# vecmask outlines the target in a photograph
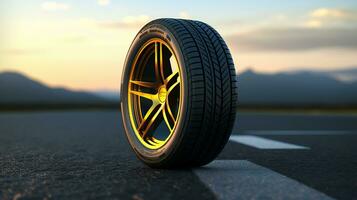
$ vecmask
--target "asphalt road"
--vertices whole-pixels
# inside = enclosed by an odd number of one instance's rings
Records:
[[[357,199],[357,115],[316,115],[296,114],[240,113],[230,141],[217,160],[205,167],[188,170],[159,170],[149,168],[136,159],[125,139],[119,112],[111,111],[65,111],[63,112],[52,112],[0,113],[0,199],[26,198],[41,199],[96,199],[100,198],[111,199],[260,199]]]

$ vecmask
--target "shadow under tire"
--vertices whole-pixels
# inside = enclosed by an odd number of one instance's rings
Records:
[[[235,69],[230,51],[221,36],[210,26],[200,21],[166,18],[154,20],[145,25],[136,36],[129,49],[124,66],[121,85],[121,113],[126,135],[130,145],[139,159],[151,167],[162,168],[178,168],[197,167],[207,164],[217,157],[227,143],[231,133],[236,114],[237,90]]]

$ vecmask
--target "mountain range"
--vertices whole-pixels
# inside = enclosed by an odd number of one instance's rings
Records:
[[[302,70],[296,71],[294,72],[300,73],[302,72],[311,73],[330,76],[338,80],[344,81],[351,82],[357,81],[357,67],[348,67],[348,68],[329,70],[320,71],[318,70]],[[310,67],[310,69],[315,69],[312,67]],[[308,67],[304,67],[305,69]]]
[[[258,73],[251,70],[246,71],[238,75],[238,97],[240,105],[302,105],[357,105],[357,68],[335,71],[300,71],[271,74]],[[63,88],[56,88],[50,87],[43,83],[16,72],[4,72],[0,74],[0,104],[99,104],[118,102],[119,98],[119,92],[107,90],[90,92],[86,91],[74,91]],[[348,81],[343,81],[342,75],[349,76]]]
[[[343,81],[339,80],[332,74],[325,72],[311,72],[307,71],[271,74],[263,74],[248,70],[238,76],[238,97],[240,104],[265,105],[316,105],[346,105],[357,104],[357,81]]]
[[[13,72],[4,72],[0,74],[0,104],[84,104],[91,104],[104,103],[108,101],[107,99],[100,97],[88,92],[80,91],[73,91],[68,89],[62,88],[52,88],[39,81],[30,78],[26,76],[19,73]]]

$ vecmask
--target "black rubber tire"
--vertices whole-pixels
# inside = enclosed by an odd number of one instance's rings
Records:
[[[236,113],[237,92],[235,67],[229,49],[220,35],[210,26],[200,21],[166,18],[153,20],[142,28],[135,38],[128,52],[125,63],[122,77],[121,90],[121,106],[123,123],[126,131],[126,135],[131,146],[139,159],[151,167],[166,168],[193,167],[201,166],[207,164],[217,157],[224,147],[230,136],[234,122]],[[179,64],[182,71],[184,90],[184,98],[183,111],[178,126],[173,135],[164,147],[155,150],[147,149],[137,141],[133,132],[128,115],[127,101],[128,83],[129,72],[131,68],[133,58],[141,45],[150,39],[156,37],[165,40],[177,54]]]

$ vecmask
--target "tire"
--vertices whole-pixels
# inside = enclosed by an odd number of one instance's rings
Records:
[[[130,145],[139,159],[151,167],[160,168],[176,168],[197,167],[207,164],[217,157],[227,142],[231,133],[236,113],[237,90],[236,85],[236,74],[232,57],[222,37],[210,26],[202,22],[190,20],[164,18],[154,20],[145,25],[136,36],[129,49],[124,66],[121,85],[121,104],[122,118],[127,138]]]

